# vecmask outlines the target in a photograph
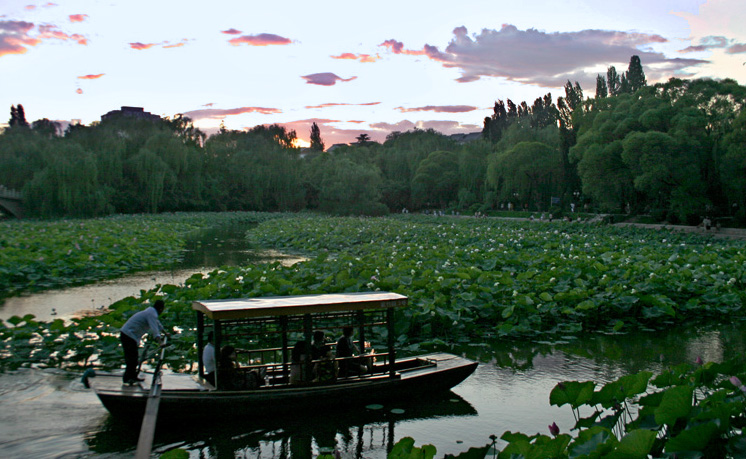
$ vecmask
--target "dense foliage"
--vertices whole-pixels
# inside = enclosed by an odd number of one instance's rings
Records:
[[[222,130],[208,139],[186,118],[156,121],[121,116],[111,117],[90,126],[71,126],[61,138],[50,120],[24,121],[21,105],[11,108],[11,126],[0,135],[0,185],[24,193],[26,211],[34,217],[97,216],[115,213],[224,210],[285,211],[316,209],[342,215],[379,215],[392,212],[438,209],[472,213],[498,209],[512,203],[516,208],[537,211],[567,212],[573,202],[581,208],[614,213],[645,213],[670,222],[700,223],[702,216],[734,217],[739,224],[746,224],[746,115],[744,108],[746,89],[732,80],[673,80],[648,87],[639,57],[632,56],[628,70],[619,74],[612,66],[598,81],[595,97],[585,97],[579,83],[566,82],[563,96],[553,99],[551,93],[536,99],[533,104],[496,101],[493,114],[485,119],[481,139],[464,143],[460,136],[446,136],[430,129],[391,133],[383,144],[375,143],[363,132],[354,143],[326,152],[318,124],[311,129],[312,148],[304,152],[295,147],[296,133],[276,125],[255,127],[247,131]]]
[[[100,365],[119,365],[120,359],[116,331],[130,315],[158,296],[168,301],[164,322],[183,331],[172,341],[176,348],[171,363],[176,368],[189,368],[195,360],[193,353],[195,319],[190,307],[192,300],[280,295],[384,290],[402,293],[410,297],[410,306],[397,315],[396,338],[403,350],[412,351],[452,343],[481,341],[493,337],[511,337],[544,340],[585,331],[623,331],[667,327],[682,320],[743,315],[746,254],[743,242],[730,242],[697,235],[629,228],[603,227],[577,223],[509,222],[492,219],[411,216],[376,218],[352,218],[280,215],[259,224],[248,236],[258,245],[304,252],[311,258],[287,268],[279,263],[239,267],[224,267],[205,276],[198,274],[187,280],[185,286],[163,285],[136,298],[130,297],[114,303],[102,317],[75,319],[69,325],[60,320],[51,324],[37,323],[33,317],[15,317],[2,326],[2,349],[4,365],[34,364],[59,365],[81,364],[95,354]],[[84,227],[87,237],[97,237]]]
[[[64,220],[44,223],[28,221],[0,221],[0,299],[21,292],[83,284],[132,272],[168,267],[181,258],[185,235],[200,228],[237,221],[257,221],[268,217],[255,214],[239,213],[205,214],[170,214],[130,216],[114,216],[105,218],[82,220]]]

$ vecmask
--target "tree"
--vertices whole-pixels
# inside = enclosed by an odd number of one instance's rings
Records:
[[[324,152],[325,146],[320,134],[320,130],[315,121],[311,126],[310,139],[310,148],[317,151]]]
[[[342,215],[385,215],[389,210],[380,201],[381,197],[380,186],[381,180],[380,171],[376,166],[369,164],[359,164],[346,157],[332,157],[326,162],[319,194],[319,207],[326,212]]]
[[[608,90],[606,81],[603,76],[597,75],[596,93],[595,96],[597,98],[606,98],[608,95]]]
[[[629,66],[625,75],[629,93],[633,93],[646,85],[646,80],[639,56],[633,55],[630,60]]]
[[[46,118],[45,118],[34,121],[30,127],[36,132],[40,134],[45,135],[49,137],[56,137],[60,129],[60,123],[56,122],[53,122]]]
[[[356,143],[362,145],[363,145],[371,141],[369,135],[366,133],[361,133],[360,135],[356,137]]]
[[[416,207],[436,206],[442,209],[457,199],[459,180],[459,162],[458,155],[451,151],[433,151],[420,164],[412,181],[412,198]]]
[[[615,96],[619,94],[621,85],[620,78],[614,66],[610,66],[607,70],[607,87],[609,96]]]
[[[18,127],[28,127],[29,123],[26,121],[24,108],[20,103],[16,106],[11,105],[11,117],[8,124],[11,128]]]
[[[513,193],[517,193],[522,201],[529,203],[544,203],[549,204],[551,196],[555,196],[560,189],[563,177],[563,171],[560,153],[556,148],[541,142],[520,142],[512,148],[493,157],[488,170],[488,180],[499,188],[500,196],[504,199],[513,199]]]

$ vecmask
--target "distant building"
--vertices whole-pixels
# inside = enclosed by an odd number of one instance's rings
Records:
[[[326,152],[331,152],[336,149],[342,147],[349,146],[349,144],[345,143],[336,143],[338,144],[334,144],[328,148],[327,148]]]
[[[464,144],[476,140],[481,139],[481,131],[475,132],[464,134],[453,134],[448,137],[454,140],[460,144]]]
[[[116,117],[120,116],[124,116],[152,120],[152,121],[161,120],[160,116],[152,114],[149,112],[145,112],[142,107],[134,107],[122,106],[120,110],[114,110],[107,113],[101,116],[102,121]]]

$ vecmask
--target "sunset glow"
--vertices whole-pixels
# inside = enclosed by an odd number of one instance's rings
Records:
[[[71,0],[63,3],[5,0],[0,18],[0,84],[13,90],[0,93],[0,108],[22,103],[29,122],[42,118],[63,121],[80,118],[85,125],[100,120],[101,115],[124,106],[139,106],[162,117],[181,113],[212,134],[220,123],[237,130],[277,123],[296,130],[298,137],[308,143],[310,125],[316,121],[326,145],[353,142],[361,133],[382,142],[391,131],[418,128],[439,130],[446,134],[462,134],[479,131],[497,99],[531,103],[550,92],[553,99],[563,95],[566,81],[578,82],[586,96],[594,96],[596,76],[612,66],[623,73],[632,55],[639,55],[649,85],[672,78],[731,78],[746,84],[746,3],[741,0],[631,0],[621,3],[578,0],[572,4],[546,0],[513,3],[466,0],[457,7],[436,0],[425,9],[419,3],[384,0],[365,10],[364,19],[355,4],[339,2],[325,7],[295,0],[283,5],[226,0],[196,13],[171,3],[138,0],[98,2]]]

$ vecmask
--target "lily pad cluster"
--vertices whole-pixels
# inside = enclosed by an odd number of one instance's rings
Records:
[[[82,220],[39,221],[13,220],[0,222],[0,299],[24,292],[84,284],[133,272],[168,267],[181,259],[185,237],[197,229],[237,220],[257,218],[255,213],[203,213],[199,214],[174,214],[119,216]]]
[[[667,369],[656,376],[646,371],[623,376],[616,380],[600,386],[592,381],[565,381],[558,384],[550,393],[550,404],[558,406],[569,405],[575,416],[574,435],[560,432],[556,424],[549,425],[550,435],[538,434],[531,436],[521,433],[506,432],[500,438],[508,444],[500,451],[499,458],[522,457],[588,458],[707,457],[742,457],[746,451],[746,436],[742,435],[746,422],[746,388],[741,381],[746,368],[743,356],[720,363],[703,363],[683,364]]]
[[[693,234],[559,222],[521,222],[492,219],[422,216],[395,216],[379,218],[348,218],[298,214],[268,214],[246,234],[254,246],[304,253],[309,259],[287,267],[277,262],[218,269],[206,275],[195,274],[182,285],[164,285],[112,304],[110,312],[100,317],[45,323],[36,322],[34,317],[16,317],[0,326],[2,364],[87,365],[120,366],[121,357],[116,338],[118,329],[130,315],[160,297],[168,304],[161,321],[180,332],[172,338],[169,366],[183,370],[193,369],[195,316],[190,305],[195,300],[301,294],[371,291],[392,291],[409,296],[409,306],[396,315],[396,340],[403,353],[461,343],[477,343],[496,338],[515,338],[539,341],[586,332],[622,333],[634,330],[660,329],[694,318],[743,318],[746,248],[741,241],[724,241]],[[89,220],[77,222],[82,236]],[[386,342],[384,329],[374,337]]]

